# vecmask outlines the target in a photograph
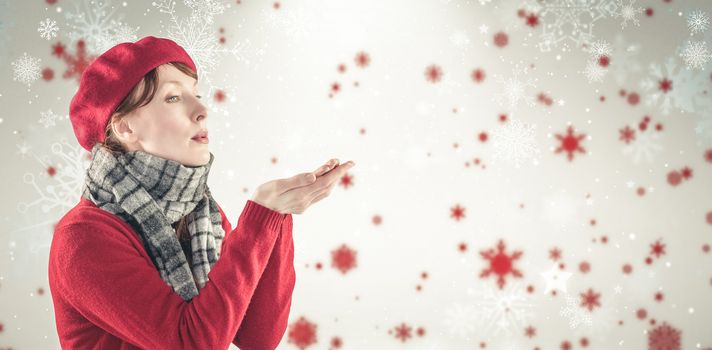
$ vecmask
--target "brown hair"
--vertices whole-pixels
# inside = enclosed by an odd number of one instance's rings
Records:
[[[123,117],[137,109],[146,105],[152,100],[156,92],[158,85],[158,72],[156,67],[150,71],[139,81],[119,104],[113,113],[105,129],[105,140],[101,143],[102,147],[106,149],[116,156],[127,151],[126,147],[120,141],[113,132],[112,123],[120,121]],[[189,239],[189,235],[187,226],[184,216],[177,222],[173,226],[180,241]],[[185,74],[197,80],[198,76],[190,67],[180,62],[168,62],[173,66]],[[193,260],[188,257],[188,261]]]

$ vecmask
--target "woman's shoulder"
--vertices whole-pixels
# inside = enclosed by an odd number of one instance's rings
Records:
[[[79,225],[88,228],[96,228],[97,226],[110,227],[114,227],[118,229],[126,228],[125,223],[118,216],[98,207],[90,200],[84,197],[81,197],[78,203],[62,216],[55,226],[55,232],[59,231],[67,227]]]

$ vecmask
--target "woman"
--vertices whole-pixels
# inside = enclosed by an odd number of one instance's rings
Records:
[[[327,196],[339,178],[354,164],[350,162],[338,166],[338,160],[332,160],[314,171],[268,182],[260,186],[247,202],[234,230],[207,187],[207,179],[214,156],[208,149],[207,110],[196,93],[197,69],[189,55],[173,41],[149,36],[134,43],[124,43],[114,46],[90,64],[82,75],[79,88],[70,104],[70,119],[79,143],[92,154],[80,202],[56,224],[49,257],[49,284],[54,304],[57,330],[62,348],[133,349],[227,349],[232,342],[241,349],[275,349],[286,329],[295,277],[293,262],[292,213],[300,214],[312,204]]]

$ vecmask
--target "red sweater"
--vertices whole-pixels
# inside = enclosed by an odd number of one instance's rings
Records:
[[[186,302],[164,281],[145,250],[140,237],[131,227],[117,216],[99,208],[89,200],[82,198],[57,224],[51,244],[48,269],[50,289],[54,305],[57,331],[62,349],[228,349],[231,343],[243,350],[276,348],[285,333],[295,280],[293,261],[292,215],[279,213],[248,199],[234,231],[220,207],[225,235],[220,256],[208,274],[209,281],[190,302]]]

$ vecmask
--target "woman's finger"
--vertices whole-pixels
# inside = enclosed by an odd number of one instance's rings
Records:
[[[337,165],[338,165],[338,159],[330,159],[326,164],[321,166],[313,172],[317,178],[318,177],[321,176],[327,173],[331,170]]]

